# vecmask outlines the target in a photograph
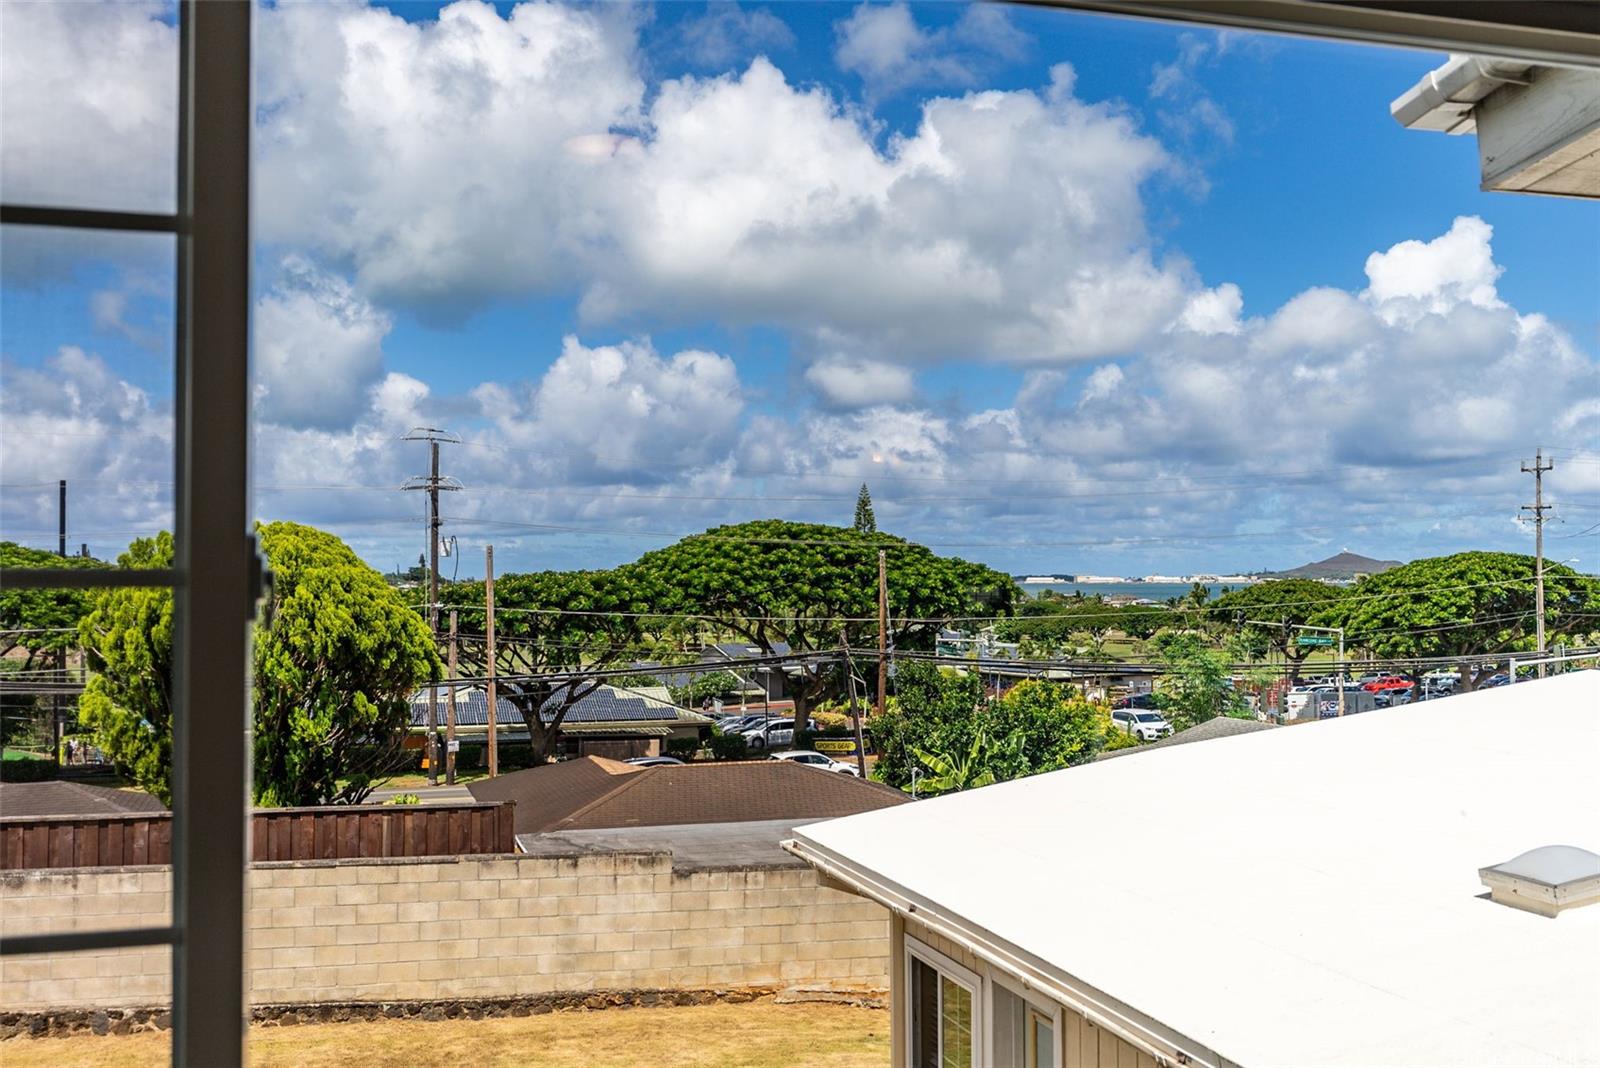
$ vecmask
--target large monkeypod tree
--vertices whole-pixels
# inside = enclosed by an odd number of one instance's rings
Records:
[[[438,660],[425,624],[391,587],[337,537],[308,526],[284,522],[261,525],[257,533],[273,574],[272,602],[253,632],[253,792],[256,803],[269,806],[356,803],[370,792],[372,779],[402,741],[408,721],[410,696],[436,669]],[[80,703],[80,718],[95,731],[99,745],[121,770],[158,797],[170,802],[173,707],[173,601],[165,589],[110,589],[94,592],[79,631],[92,673]],[[132,569],[172,566],[173,536],[136,540],[117,562]],[[228,714],[224,709],[194,709],[191,714]]]
[[[1312,621],[1346,627],[1348,644],[1367,648],[1380,658],[1464,657],[1532,649],[1536,632],[1535,560],[1531,555],[1476,551],[1419,560],[1364,579]],[[1545,617],[1547,645],[1564,636],[1588,635],[1600,630],[1600,582],[1561,564],[1545,563]],[[1462,690],[1470,690],[1497,669],[1494,661],[1486,661],[1475,667],[1463,663],[1458,668]]]
[[[64,670],[69,652],[78,646],[78,626],[89,609],[87,594],[83,589],[0,587],[0,670],[21,679],[40,669]],[[85,557],[64,557],[52,552],[25,547],[9,541],[0,541],[0,568],[61,568],[106,567],[102,561]],[[0,742],[6,742],[42,718],[40,701],[33,693],[0,694]]]
[[[1286,659],[1292,677],[1298,679],[1304,662],[1315,647],[1299,644],[1294,626],[1310,623],[1328,610],[1345,595],[1345,590],[1314,579],[1286,579],[1262,582],[1232,590],[1210,604],[1206,612],[1213,623],[1226,630],[1236,628],[1254,645],[1264,645]]]
[[[657,611],[708,616],[715,626],[737,635],[768,654],[827,654],[839,649],[842,635],[852,648],[876,648],[877,626],[878,551],[885,551],[890,642],[898,649],[930,649],[940,628],[965,616],[1010,615],[1022,593],[1009,576],[979,564],[934,554],[930,549],[881,532],[775,520],[765,520],[715,528],[645,555],[628,567]],[[799,659],[788,669],[795,684],[796,719],[803,719],[819,701],[842,694],[844,679],[835,662],[820,658],[812,664]]]
[[[631,565],[611,570],[542,572],[506,575],[496,580],[496,662],[499,694],[515,706],[528,727],[531,763],[540,764],[555,758],[564,720],[574,705],[609,680],[593,673],[627,665],[639,652],[639,644],[657,629],[648,597],[649,587],[634,574]],[[458,646],[467,674],[483,677],[488,666],[484,630],[485,587],[482,582],[456,583],[440,594],[446,607],[457,607],[473,623],[464,629]]]

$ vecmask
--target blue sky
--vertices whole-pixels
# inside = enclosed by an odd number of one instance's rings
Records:
[[[470,574],[490,540],[508,568],[604,566],[710,524],[766,516],[845,523],[858,482],[870,482],[886,529],[1007,569],[1134,573],[1290,566],[1343,549],[1406,558],[1471,547],[1526,548],[1518,457],[1551,446],[1561,536],[1600,522],[1600,217],[1591,203],[1479,192],[1475,139],[1402,130],[1387,105],[1444,56],[1021,8],[802,4],[738,7],[681,3],[650,6],[294,6],[264,10],[258,48],[257,483],[260,514],[328,525],[382,567],[421,551],[418,498],[394,489],[426,456],[397,438],[417,422],[446,426],[467,440],[444,463],[469,487],[445,506]],[[0,536],[50,544],[56,477],[74,483],[74,537],[105,555],[169,522],[170,466],[160,428],[170,404],[171,253],[163,238],[72,242],[8,232],[0,302],[5,385]],[[147,207],[170,203],[172,35],[161,5],[6,6],[3,177],[11,198]],[[1593,536],[1559,546],[1592,570]]]

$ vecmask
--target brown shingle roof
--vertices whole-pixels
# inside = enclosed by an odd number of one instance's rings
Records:
[[[838,817],[891,806],[910,800],[902,791],[786,761],[713,762],[640,768],[593,756],[504,775],[468,786],[477,801],[516,800],[514,828],[517,835],[549,831]]]
[[[0,818],[47,816],[92,816],[163,812],[167,807],[157,798],[144,792],[87,785],[68,781],[47,781],[32,783],[0,783]]]

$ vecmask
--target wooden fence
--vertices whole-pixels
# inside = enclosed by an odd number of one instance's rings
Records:
[[[257,810],[253,813],[251,853],[254,862],[514,853],[513,816],[514,802],[394,806],[340,806]],[[109,816],[53,816],[0,819],[0,870],[171,864],[171,813],[145,813]]]

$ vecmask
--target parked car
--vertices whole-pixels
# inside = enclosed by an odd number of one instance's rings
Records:
[[[755,749],[772,749],[793,744],[794,720],[786,717],[769,719],[765,724],[759,722],[740,732],[744,736],[749,747]],[[816,725],[812,719],[808,724],[807,730],[816,731]]]
[[[1284,711],[1287,718],[1303,718],[1308,714],[1308,710],[1315,710],[1319,692],[1330,688],[1316,685],[1299,685],[1291,688],[1285,696]]]
[[[751,714],[747,713],[740,713],[723,717],[716,722],[718,727],[724,734],[740,733],[760,723],[765,719],[770,718],[760,713]]]
[[[1371,692],[1376,693],[1397,690],[1410,690],[1415,684],[1409,680],[1399,675],[1384,675],[1363,684],[1363,688]]]
[[[650,767],[674,765],[681,765],[686,762],[676,757],[660,755],[630,758],[624,762],[630,765],[645,767]]]
[[[1151,741],[1172,734],[1174,728],[1157,712],[1138,709],[1113,709],[1112,714],[1113,726],[1135,736],[1142,741]]]
[[[773,754],[768,758],[774,760],[785,760],[826,771],[860,777],[859,769],[856,765],[839,761],[819,752],[808,750],[791,750],[786,752]]]
[[[1125,695],[1117,699],[1113,704],[1113,709],[1152,709],[1156,707],[1154,694],[1146,692]]]
[[[1482,689],[1493,688],[1507,685],[1509,681],[1509,677],[1506,673],[1502,672],[1494,675],[1478,684],[1477,689]]]

